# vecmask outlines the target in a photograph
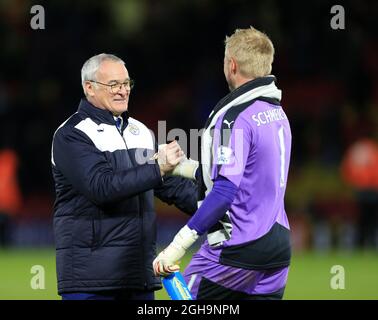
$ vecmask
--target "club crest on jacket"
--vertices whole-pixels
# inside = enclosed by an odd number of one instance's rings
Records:
[[[139,135],[140,131],[138,127],[134,124],[129,124],[129,131],[134,135]]]

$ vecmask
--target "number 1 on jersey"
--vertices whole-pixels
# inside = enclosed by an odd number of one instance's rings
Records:
[[[279,142],[280,148],[280,186],[282,189],[285,185],[285,153],[284,134],[284,127],[280,125],[280,129],[278,131]]]

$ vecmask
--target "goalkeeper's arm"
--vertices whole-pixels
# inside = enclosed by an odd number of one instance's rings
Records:
[[[189,221],[187,225],[183,227],[175,237],[171,244],[157,256],[153,263],[154,271],[156,275],[161,275],[165,276],[174,271],[179,269],[177,261],[182,258],[189,247],[196,241],[199,236],[208,231],[225,213],[230,207],[236,195],[238,189],[232,182],[225,178],[220,176],[216,180],[213,188],[193,217]]]

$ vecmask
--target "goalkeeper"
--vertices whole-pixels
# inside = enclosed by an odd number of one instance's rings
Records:
[[[281,92],[275,85],[276,79],[270,74],[274,53],[273,44],[265,34],[251,27],[247,29],[239,29],[225,41],[224,73],[231,92],[217,104],[206,122],[201,145],[201,164],[197,170],[195,162],[187,160],[177,167],[173,173],[193,178],[197,176],[200,192],[200,199],[204,199],[198,210],[178,233],[169,246],[158,255],[153,264],[155,274],[164,276],[180,268],[178,262],[200,235],[207,233],[207,239],[192,259],[185,271],[184,276],[194,299],[282,299],[287,279],[291,255],[290,236],[289,226],[284,207],[284,198],[289,167],[291,146],[291,133],[288,120],[280,104]]]

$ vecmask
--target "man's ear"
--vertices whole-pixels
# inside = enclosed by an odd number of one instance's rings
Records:
[[[230,70],[232,74],[236,74],[238,68],[237,63],[233,57],[231,57],[230,60]]]
[[[86,95],[91,96],[91,97],[95,95],[94,91],[94,87],[93,83],[89,81],[85,81],[84,83],[84,87],[85,89]]]

